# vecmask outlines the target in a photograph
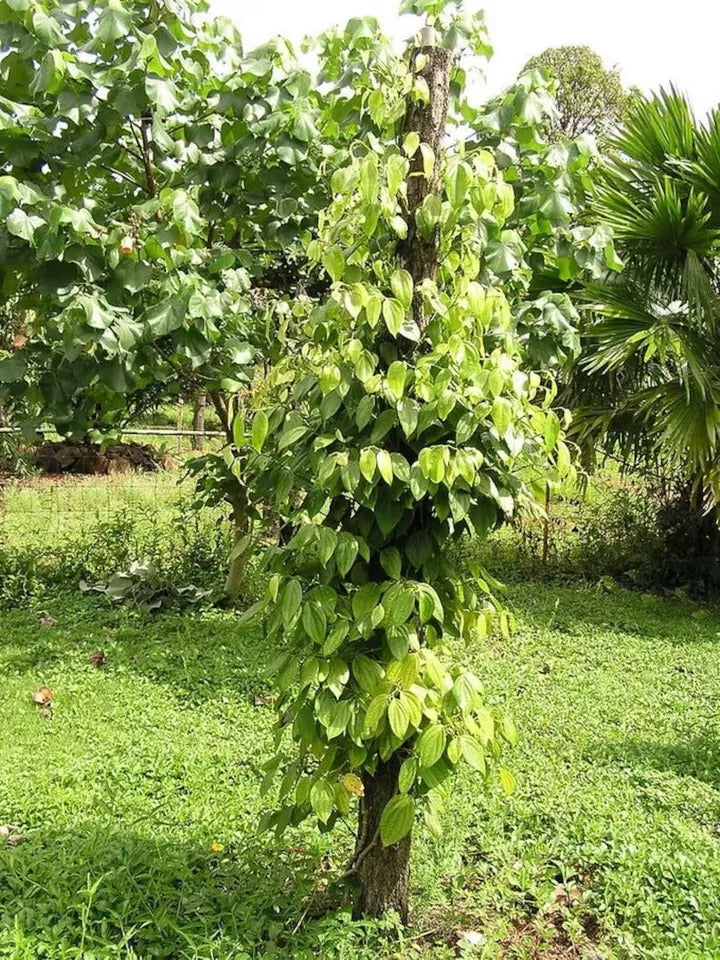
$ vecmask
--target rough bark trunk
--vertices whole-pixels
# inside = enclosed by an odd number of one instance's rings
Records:
[[[438,234],[426,238],[417,230],[415,214],[428,195],[439,192],[442,173],[443,149],[448,109],[450,76],[452,59],[450,51],[433,45],[431,36],[428,42],[413,49],[410,56],[411,68],[426,81],[429,92],[429,102],[409,100],[403,126],[403,133],[417,132],[421,143],[429,145],[435,158],[431,177],[424,176],[424,158],[419,148],[411,159],[407,191],[408,236],[397,248],[398,261],[411,273],[416,289],[424,279],[435,279],[438,262]],[[355,905],[355,916],[377,917],[389,910],[396,910],[404,923],[408,917],[411,835],[391,847],[383,848],[379,836],[380,817],[388,801],[397,793],[400,758],[396,755],[378,766],[374,776],[364,775],[365,792],[360,807],[358,837],[352,871],[359,882],[359,892]],[[412,307],[412,317],[422,335],[427,325],[422,295],[415,291]],[[403,352],[409,356],[419,345],[409,340]]]
[[[207,402],[207,398],[204,393],[196,399],[193,417],[192,427],[193,431],[203,432],[205,427],[205,413]],[[203,448],[203,438],[200,436],[193,436],[191,440],[192,449],[200,452]]]
[[[412,49],[411,64],[419,76],[426,81],[429,92],[428,103],[413,100],[408,105],[404,122],[404,133],[416,132],[422,142],[431,148],[434,158],[432,177],[427,178],[424,173],[424,157],[419,147],[411,160],[407,191],[408,213],[408,236],[398,247],[398,255],[417,287],[424,279],[435,279],[438,261],[438,231],[430,237],[423,237],[417,229],[415,213],[429,194],[438,193],[442,175],[443,141],[445,136],[449,97],[449,87],[452,56],[450,50],[429,44]],[[413,300],[412,317],[422,334],[426,324],[422,295],[416,290]],[[417,70],[418,63],[423,63],[422,69]]]
[[[398,776],[400,765],[400,759],[395,755],[386,762],[380,764],[374,776],[365,773],[363,779],[365,792],[360,805],[359,824],[354,863],[354,871],[360,885],[355,905],[355,917],[378,917],[390,910],[396,910],[404,923],[408,921],[411,835],[391,847],[382,847],[379,836],[379,828],[382,811],[388,802],[397,792]]]

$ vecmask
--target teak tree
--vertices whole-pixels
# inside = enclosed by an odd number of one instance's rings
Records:
[[[391,908],[407,918],[411,835],[418,814],[433,833],[441,832],[440,814],[451,774],[461,762],[512,791],[513,775],[498,766],[502,743],[516,740],[512,721],[486,702],[482,683],[457,660],[458,640],[485,636],[495,622],[507,633],[508,615],[495,600],[496,583],[476,563],[457,568],[450,544],[466,534],[482,537],[516,511],[529,509],[570,466],[550,377],[535,371],[504,290],[516,297],[532,276],[519,235],[505,227],[514,210],[514,193],[490,151],[462,143],[456,132],[471,112],[462,98],[464,72],[451,52],[458,37],[476,55],[489,51],[481,18],[469,18],[443,0],[417,0],[404,6],[427,16],[428,26],[405,60],[395,60],[392,75],[405,103],[394,139],[360,138],[332,179],[333,198],[308,249],[334,282],[326,302],[311,304],[293,355],[278,362],[269,375],[274,401],[249,422],[248,482],[255,498],[275,502],[291,531],[286,543],[268,550],[268,594],[247,616],[267,614],[269,630],[282,646],[272,668],[280,692],[276,755],[267,765],[266,789],[280,772],[279,805],[264,821],[279,832],[313,814],[327,830],[358,805],[357,842],[348,875],[358,882],[357,914],[375,916]],[[536,224],[554,226],[537,211]]]
[[[348,138],[358,131],[362,91],[347,93],[375,41],[375,30],[359,20],[321,40],[325,89],[299,64],[289,43],[279,40],[247,53],[229,20],[203,18],[205,0],[83,0],[79,2],[0,0],[0,402],[14,423],[32,437],[37,426],[50,425],[63,435],[103,441],[167,399],[183,395],[207,395],[232,449],[238,391],[246,389],[257,365],[271,357],[291,314],[284,300],[308,279],[296,258],[327,200],[327,177]],[[229,507],[238,545],[245,542],[254,512],[231,452],[227,457],[208,454],[195,465],[206,496]],[[247,556],[235,550],[226,591],[236,596]]]
[[[194,463],[203,497],[230,508],[236,541],[226,592],[237,595],[252,539],[247,539],[257,510],[244,484],[243,431],[233,421],[240,389],[250,405],[258,402],[257,371],[297,348],[293,325],[330,285],[321,265],[309,266],[303,247],[316,230],[318,213],[327,203],[332,172],[346,162],[348,147],[394,140],[404,116],[403,82],[408,78],[372,19],[356,19],[316,41],[318,72],[313,76],[300,66],[284,40],[245,53],[231,24],[204,19],[205,0],[130,0],[63,2],[56,0],[0,0],[0,401],[10,420],[31,435],[38,424],[50,424],[62,434],[103,441],[169,397],[207,395],[229,442],[222,454],[208,454]],[[549,100],[539,78],[525,79],[482,114],[462,103],[463,120],[505,173],[519,202],[501,228],[488,231],[483,268],[499,281],[542,367],[573,349],[575,313],[567,297],[554,292],[528,301],[528,276],[540,292],[547,290],[547,270],[574,277],[594,258],[598,238],[577,223],[578,193],[582,194],[588,148],[572,144],[549,152],[539,129]],[[465,43],[468,25],[460,18],[444,36],[447,48]],[[283,499],[288,476],[281,476],[271,499]],[[425,185],[412,175],[407,198]],[[453,68],[453,88],[461,84],[461,70]]]

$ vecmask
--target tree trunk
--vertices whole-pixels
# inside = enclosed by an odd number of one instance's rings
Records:
[[[225,583],[224,594],[229,601],[235,603],[239,598],[245,576],[247,566],[252,550],[252,541],[243,547],[242,542],[252,531],[252,521],[245,515],[238,515],[233,515],[234,532],[233,549],[228,572]]]
[[[438,263],[438,231],[430,237],[422,237],[416,226],[415,213],[428,195],[439,192],[442,173],[443,150],[449,99],[449,87],[452,58],[450,51],[434,45],[433,31],[424,31],[423,44],[413,49],[410,56],[411,68],[427,82],[430,101],[409,100],[404,121],[404,133],[417,132],[421,142],[431,148],[435,159],[433,173],[429,178],[424,175],[424,158],[419,148],[411,159],[407,188],[407,208],[408,236],[397,247],[398,259],[411,275],[416,288],[412,305],[412,318],[422,336],[427,325],[422,294],[417,289],[424,279],[435,279]],[[411,834],[392,847],[383,848],[379,836],[380,819],[385,806],[397,794],[400,757],[396,754],[378,766],[374,776],[365,773],[363,780],[365,791],[361,802],[358,836],[352,871],[361,885],[355,905],[355,916],[377,917],[389,910],[396,910],[404,923],[408,917]],[[403,351],[407,356],[418,348],[418,344],[409,339]]]
[[[202,394],[197,399],[195,405],[192,426],[193,431],[199,432],[204,432],[205,426],[205,412],[207,401],[206,395]],[[191,440],[192,449],[200,452],[203,448],[203,436],[193,436]]]
[[[415,213],[429,194],[438,193],[442,175],[443,149],[448,109],[450,74],[452,55],[448,49],[432,45],[424,45],[413,49],[410,62],[413,67],[421,60],[425,63],[417,75],[425,79],[429,92],[429,101],[410,100],[403,125],[405,133],[416,132],[421,142],[428,145],[433,152],[434,164],[432,176],[428,179],[424,174],[424,157],[419,147],[410,162],[410,175],[407,182],[408,214],[408,235],[398,248],[398,255],[412,277],[416,287],[412,308],[412,318],[422,334],[426,326],[422,294],[416,289],[423,280],[435,278],[438,262],[438,231],[428,238],[422,236],[417,228]]]
[[[396,910],[403,923],[407,922],[409,890],[411,835],[407,836],[394,846],[382,847],[379,835],[379,825],[383,809],[397,792],[400,758],[394,754],[386,763],[380,763],[374,776],[363,775],[365,793],[361,800],[359,815],[359,827],[354,860],[354,872],[360,885],[354,911],[356,918],[364,916],[378,917],[390,910]]]

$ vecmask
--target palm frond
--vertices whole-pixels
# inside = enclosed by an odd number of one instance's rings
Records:
[[[628,110],[622,127],[610,141],[609,145],[612,152],[651,170],[661,170],[670,158],[683,158],[694,160],[696,156],[696,122],[688,99],[673,86],[668,90],[662,89],[651,98],[640,98]]]
[[[707,359],[713,348],[685,304],[679,303],[668,304],[650,297],[631,283],[621,282],[597,284],[585,289],[584,295],[594,318],[585,334],[586,348],[582,366],[589,374],[619,370],[634,358],[636,376],[654,383],[674,377],[686,386],[692,381],[703,396],[709,387]]]
[[[692,183],[706,195],[708,203],[713,212],[713,218],[716,223],[720,220],[720,109],[716,108],[709,115],[705,123],[699,128],[696,139],[696,157],[690,168],[689,177]]]
[[[613,229],[616,248],[626,267],[620,276],[587,286],[581,295],[586,304],[583,357],[567,389],[577,411],[573,428],[580,443],[596,442],[647,462],[660,460],[720,501],[720,467],[715,466],[720,454],[720,110],[714,112],[703,125],[696,122],[686,98],[672,88],[635,104],[611,143],[611,153],[604,165],[594,202],[596,214]]]

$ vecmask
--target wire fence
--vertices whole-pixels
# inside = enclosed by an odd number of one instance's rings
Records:
[[[182,429],[157,427],[143,428],[122,429],[116,432],[128,436],[158,436],[181,437],[211,438],[226,437],[224,431]],[[11,435],[21,435],[22,431],[16,427],[0,427],[0,434]],[[54,429],[49,427],[37,428],[36,433],[43,435],[55,433]]]
[[[191,497],[194,484],[179,471],[161,471],[154,473],[132,473],[108,476],[66,474],[61,476],[47,475],[33,475],[0,485],[0,546],[3,540],[51,545],[65,537],[79,535],[109,521],[114,517],[131,517],[134,524],[141,520],[148,527],[166,525],[170,517],[177,515],[181,503]]]

